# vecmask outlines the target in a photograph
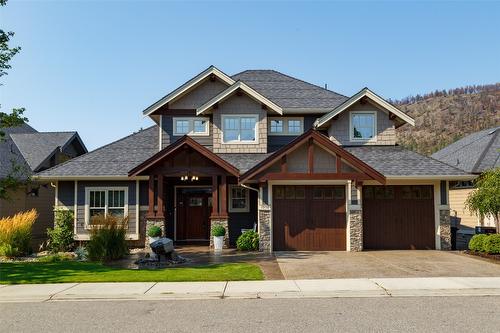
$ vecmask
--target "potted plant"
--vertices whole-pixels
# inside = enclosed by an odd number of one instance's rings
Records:
[[[224,237],[226,233],[226,229],[222,226],[220,225],[217,225],[213,226],[211,231],[214,241],[214,250],[217,251],[222,251],[223,246],[224,242]]]
[[[158,226],[151,226],[148,230],[147,235],[148,233],[149,244],[153,243],[155,241],[159,240],[161,236],[161,228]]]

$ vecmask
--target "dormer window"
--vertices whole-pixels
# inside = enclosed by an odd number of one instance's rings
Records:
[[[179,136],[185,135],[196,136],[205,136],[209,135],[209,118],[189,117],[184,118],[173,118],[173,129],[174,135]]]
[[[374,141],[376,138],[376,111],[361,111],[359,112],[351,112],[350,117],[350,141]]]
[[[303,133],[303,117],[286,118],[288,117],[281,117],[279,118],[269,118],[269,122],[268,127],[269,131],[269,135],[299,135]]]

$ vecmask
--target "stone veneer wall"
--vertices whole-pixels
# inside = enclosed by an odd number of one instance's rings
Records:
[[[441,246],[441,250],[451,250],[451,232],[450,215],[450,211],[448,210],[440,210],[439,213],[439,222],[440,222],[439,226],[440,238]]]
[[[358,252],[363,250],[363,227],[362,210],[351,210],[349,217],[349,228],[350,250],[352,252]]]
[[[213,110],[213,149],[214,153],[267,153],[267,114],[266,110],[262,109],[261,105],[246,95],[239,96],[233,95],[219,105],[218,108]],[[226,115],[236,115],[240,114],[251,115],[258,115],[257,131],[258,133],[258,144],[222,144],[222,119],[221,115]]]
[[[258,210],[259,228],[258,233],[259,231],[259,251],[266,252],[272,252],[271,245],[271,212],[270,207],[266,205],[262,205]]]
[[[229,233],[228,222],[228,218],[218,217],[212,217],[210,223],[210,230],[215,226],[217,225],[221,225],[225,228],[226,232],[224,238],[224,248],[227,248],[229,245]],[[214,244],[213,243],[213,237],[210,231],[210,247],[213,248]]]

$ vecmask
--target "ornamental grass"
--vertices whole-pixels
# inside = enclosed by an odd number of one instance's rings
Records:
[[[15,257],[29,254],[32,234],[32,227],[38,216],[37,210],[33,209],[31,210],[19,213],[13,216],[0,219],[0,256]]]

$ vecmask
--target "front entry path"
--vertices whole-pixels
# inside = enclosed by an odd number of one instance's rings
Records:
[[[354,252],[275,252],[277,261],[285,279],[322,279],[345,278],[399,278],[422,277],[500,277],[500,264],[454,252],[435,251],[429,250],[405,251],[376,251]]]

